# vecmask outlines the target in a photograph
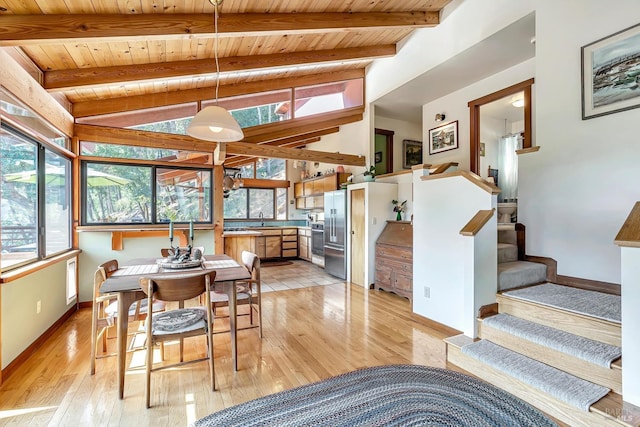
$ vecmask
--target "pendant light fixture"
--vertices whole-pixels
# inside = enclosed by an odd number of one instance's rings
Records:
[[[220,72],[218,56],[218,9],[222,4],[224,0],[208,0],[214,7],[214,54],[216,69],[215,105],[206,107],[198,112],[192,120],[186,130],[187,134],[195,138],[208,141],[221,142],[231,142],[241,140],[244,136],[242,129],[238,123],[227,110],[218,105],[218,96],[220,76]]]

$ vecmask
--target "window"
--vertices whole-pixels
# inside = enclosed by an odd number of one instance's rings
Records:
[[[212,174],[210,169],[182,168],[89,162],[85,161],[82,165],[83,217],[83,225],[110,224],[160,223],[172,221],[177,222],[211,222],[211,194]]]
[[[4,123],[0,128],[0,201],[0,228],[1,232],[0,247],[1,270],[18,266],[54,255],[71,248],[71,163],[69,159],[51,150],[48,145]],[[56,144],[55,140],[49,143]]]
[[[263,219],[276,219],[275,214],[275,189],[241,188],[230,193],[228,198],[224,201],[224,219],[252,219],[256,220]]]
[[[192,163],[205,164],[212,164],[212,155],[209,153],[166,149],[153,147],[144,147],[101,143],[82,141],[80,144],[80,154],[84,156],[126,159],[149,160],[154,160],[172,162],[188,161]]]

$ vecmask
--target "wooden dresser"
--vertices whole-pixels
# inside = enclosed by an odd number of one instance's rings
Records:
[[[375,276],[375,280],[374,284],[375,288],[394,293],[407,298],[412,302],[412,264],[413,236],[412,224],[408,221],[394,221],[388,220],[386,226],[376,242]]]

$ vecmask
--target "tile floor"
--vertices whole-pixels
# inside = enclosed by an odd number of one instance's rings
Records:
[[[306,261],[300,260],[292,260],[291,264],[285,265],[269,265],[268,261],[261,265],[261,278],[262,292],[268,292],[302,288],[314,286],[321,286],[339,283],[345,283],[345,281],[325,273],[324,269],[316,265]]]

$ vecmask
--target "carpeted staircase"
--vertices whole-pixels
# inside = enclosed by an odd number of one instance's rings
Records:
[[[497,312],[489,310],[478,321],[478,341],[460,334],[447,339],[447,361],[523,399],[561,421],[573,426],[611,426],[632,425],[625,422],[620,395],[622,370],[621,349],[620,296],[546,283],[546,265],[517,260],[516,234],[502,228],[498,237],[498,274],[499,287]]]
[[[519,287],[531,284],[541,283],[547,280],[547,268],[545,264],[524,261],[518,259],[517,234],[515,228],[515,224],[498,224],[498,290],[502,291]],[[525,248],[521,248],[522,253]]]

